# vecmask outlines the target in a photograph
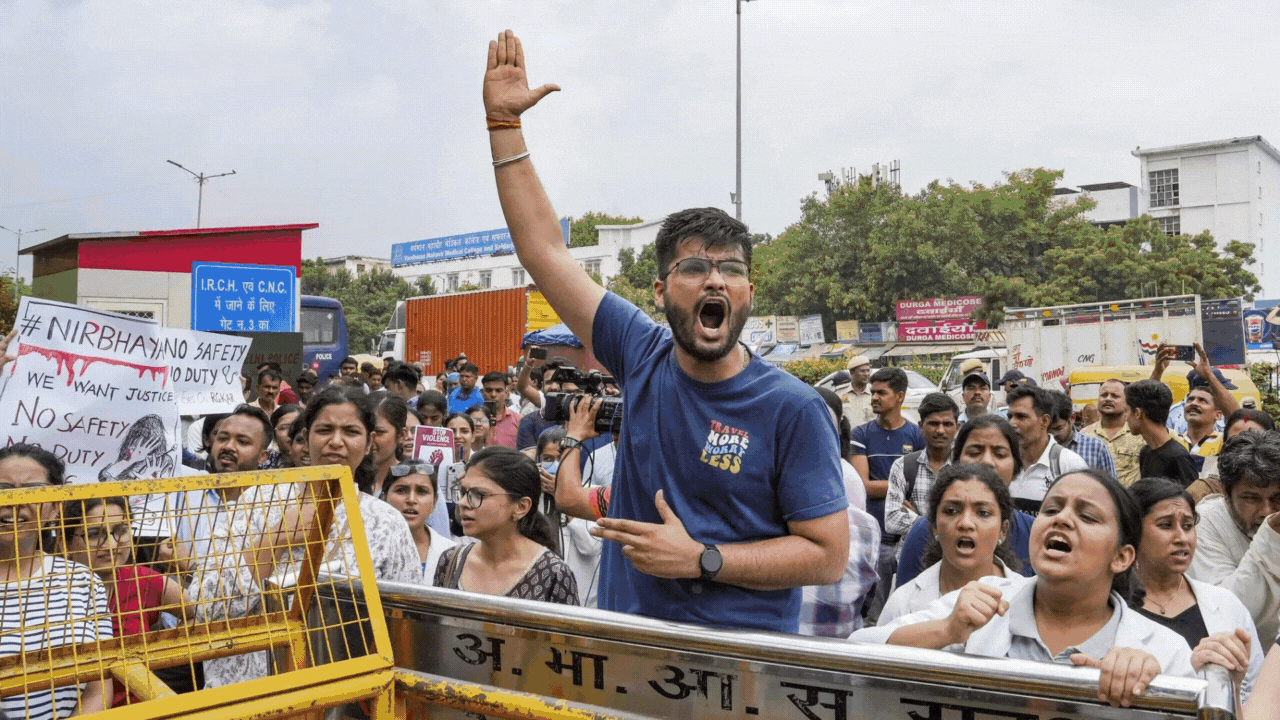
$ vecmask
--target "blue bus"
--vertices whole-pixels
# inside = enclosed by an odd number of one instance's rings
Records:
[[[338,374],[341,361],[348,356],[348,336],[343,307],[340,301],[325,297],[302,295],[300,301],[300,327],[303,334],[303,353],[304,365],[315,372],[321,383],[332,374]]]

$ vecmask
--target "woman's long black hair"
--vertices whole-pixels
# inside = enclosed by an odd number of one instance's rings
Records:
[[[943,558],[943,552],[937,536],[937,523],[938,507],[947,489],[956,482],[974,480],[982,482],[993,494],[999,509],[1001,522],[1012,524],[1015,508],[1010,491],[993,468],[980,463],[949,465],[942,468],[930,489],[926,514],[930,527],[933,531],[920,561],[920,570],[929,567]],[[1008,568],[1016,572],[1021,570],[1022,564],[1009,543],[1010,533],[1006,532],[1005,537],[995,546],[994,555]]]
[[[542,497],[541,482],[537,465],[533,459],[516,450],[501,446],[489,446],[473,454],[467,464],[467,469],[477,468],[488,478],[497,484],[504,490],[519,498],[527,497],[531,499],[530,509],[518,522],[518,529],[522,535],[554,551],[556,539],[549,523],[544,515],[538,511]]]
[[[309,438],[311,427],[321,411],[327,406],[351,404],[356,408],[357,414],[366,430],[366,441],[368,442],[376,425],[376,419],[373,406],[363,389],[331,385],[314,394],[301,417],[301,424],[306,428]],[[371,455],[367,453],[353,472],[354,483],[361,491],[373,495],[376,472]]]

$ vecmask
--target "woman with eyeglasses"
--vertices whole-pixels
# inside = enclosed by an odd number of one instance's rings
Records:
[[[457,544],[454,540],[441,534],[427,524],[438,502],[438,486],[434,465],[421,460],[411,459],[392,466],[382,487],[382,499],[399,511],[408,523],[420,558],[424,585],[433,585],[436,568],[443,553]]]
[[[473,428],[470,451],[472,453],[477,452],[488,446],[493,420],[483,405],[476,405],[465,412],[472,420]]]
[[[568,565],[551,551],[555,539],[546,517],[537,511],[542,495],[538,466],[533,459],[514,449],[494,445],[472,456],[455,490],[458,518],[466,535],[476,539],[475,543],[448,549],[441,557],[434,576],[434,585],[480,593],[574,605],[578,604],[577,582]]]
[[[29,444],[16,444],[0,448],[0,517],[0,658],[109,639],[113,636],[107,586],[87,568],[58,555],[42,552],[43,532],[58,520],[59,508],[56,502],[16,504],[4,497],[9,490],[46,487],[63,485],[65,473],[63,462],[47,451]],[[38,690],[0,697],[0,712],[10,717],[39,717],[62,718],[108,709],[113,683],[105,672],[100,679],[78,685],[67,685],[51,690]]]
[[[132,551],[132,528],[127,500],[122,496],[65,502],[62,508],[62,531],[58,538],[58,550],[72,560],[86,566],[106,584],[114,637],[122,637],[140,634],[159,626],[161,611],[169,612],[182,622],[194,620],[194,607],[189,603],[177,582],[149,568],[133,564]],[[142,701],[129,694],[122,683],[115,683],[112,707]]]

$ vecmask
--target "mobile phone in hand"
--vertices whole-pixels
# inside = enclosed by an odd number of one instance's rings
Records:
[[[540,347],[530,348],[529,355],[530,359],[543,360],[547,359],[547,352],[546,348]]]
[[[1173,345],[1172,347],[1175,351],[1173,359],[1190,363],[1196,363],[1196,352],[1194,346],[1190,345]]]

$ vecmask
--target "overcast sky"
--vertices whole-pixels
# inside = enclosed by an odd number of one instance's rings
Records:
[[[237,171],[204,186],[204,227],[317,222],[321,226],[304,234],[305,257],[358,254],[388,257],[393,243],[504,227],[493,184],[480,93],[487,41],[508,26],[522,36],[532,83],[558,82],[563,88],[525,116],[526,136],[541,177],[561,217],[596,211],[656,218],[682,207],[712,205],[732,211],[729,193],[734,188],[735,0],[329,0],[0,0],[0,226],[45,231],[23,238],[24,247],[65,233],[186,228],[195,225],[197,186],[167,159],[207,174]],[[755,232],[778,233],[797,220],[803,197],[824,190],[817,173],[901,160],[903,188],[913,192],[935,179],[992,184],[1006,171],[1039,166],[1066,170],[1065,184],[1140,180],[1131,149],[1259,134],[1280,145],[1280,2],[1091,2],[756,0],[742,5],[744,219]],[[14,235],[0,231],[0,269],[12,265]]]

